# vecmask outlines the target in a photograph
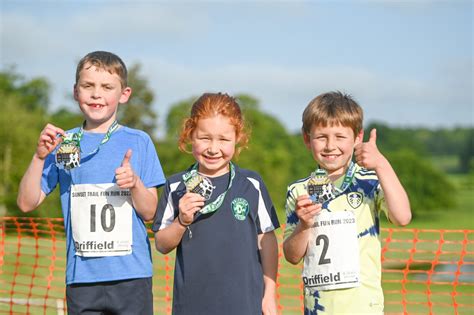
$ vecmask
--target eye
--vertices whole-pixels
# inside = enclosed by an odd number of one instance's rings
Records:
[[[105,88],[103,89],[108,90],[113,90],[113,86],[107,85],[103,87]]]

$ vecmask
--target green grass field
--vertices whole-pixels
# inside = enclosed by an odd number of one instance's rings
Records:
[[[458,205],[450,209],[433,211],[419,212],[411,224],[396,234],[385,257],[384,269],[389,270],[383,274],[383,285],[386,303],[386,314],[402,314],[404,310],[403,299],[407,302],[406,309],[409,314],[430,314],[429,303],[434,303],[433,314],[473,314],[474,286],[473,282],[454,283],[450,280],[436,280],[435,276],[453,275],[455,271],[432,270],[434,279],[431,283],[427,281],[427,274],[432,268],[432,262],[437,261],[443,264],[450,261],[459,262],[461,252],[467,251],[468,255],[464,257],[466,264],[462,266],[461,272],[469,272],[468,277],[473,278],[473,270],[466,267],[474,265],[474,234],[470,233],[466,248],[462,247],[464,234],[460,232],[443,234],[443,249],[439,250],[440,230],[474,230],[473,214],[472,209],[474,202],[472,176],[452,175],[451,179],[456,186]],[[60,225],[51,229],[50,225],[40,222],[38,226],[25,219],[22,224],[3,223],[0,238],[0,313],[19,314],[64,314],[64,288],[65,246]],[[301,314],[302,299],[301,294],[300,266],[289,265],[284,259],[280,257],[278,295],[280,304],[283,308],[283,314]],[[171,305],[174,255],[164,256],[153,250],[155,314],[169,314]],[[423,241],[414,244],[413,228],[434,230],[434,232],[421,232],[416,238]],[[455,313],[452,305],[453,297],[460,306]],[[58,231],[53,241],[49,234],[51,230]],[[391,227],[387,222],[383,222],[382,227],[387,228]],[[35,238],[33,234],[35,230],[39,237]],[[281,241],[281,229],[278,234]],[[37,233],[38,229],[46,232]],[[385,231],[383,238],[388,237]],[[28,301],[29,305],[21,305]]]

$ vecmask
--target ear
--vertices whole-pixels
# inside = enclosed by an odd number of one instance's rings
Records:
[[[355,140],[355,145],[356,145],[363,142],[364,132],[363,128],[356,137]]]
[[[309,135],[307,133],[303,132],[303,139],[306,146],[310,151],[311,149],[311,139]]]
[[[75,83],[73,87],[73,92],[74,100],[77,101],[78,101],[78,95],[77,86]]]
[[[118,102],[122,104],[128,102],[129,99],[131,95],[132,91],[131,87],[125,87],[122,91],[122,93]]]

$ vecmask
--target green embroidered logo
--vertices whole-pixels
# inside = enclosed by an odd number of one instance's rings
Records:
[[[355,209],[359,207],[362,203],[363,201],[363,197],[362,193],[358,192],[349,192],[351,193],[347,194],[347,200],[350,206],[354,208]]]
[[[236,198],[232,201],[231,205],[233,213],[236,219],[243,221],[247,216],[249,212],[249,205],[246,199],[240,198]]]

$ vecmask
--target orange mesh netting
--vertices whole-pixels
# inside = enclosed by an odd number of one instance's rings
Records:
[[[383,240],[382,257],[382,267],[386,314],[474,314],[474,230],[429,230],[407,229],[382,229]],[[5,217],[0,219],[0,314],[66,314],[64,274],[65,270],[65,239],[62,219],[46,218],[27,218]],[[282,253],[282,228],[277,234],[280,248],[277,290],[278,305],[282,314],[303,314],[302,282],[300,278],[301,264],[294,266],[286,262]],[[153,282],[154,306],[155,314],[171,314],[174,255],[162,255],[153,250],[154,277]]]

